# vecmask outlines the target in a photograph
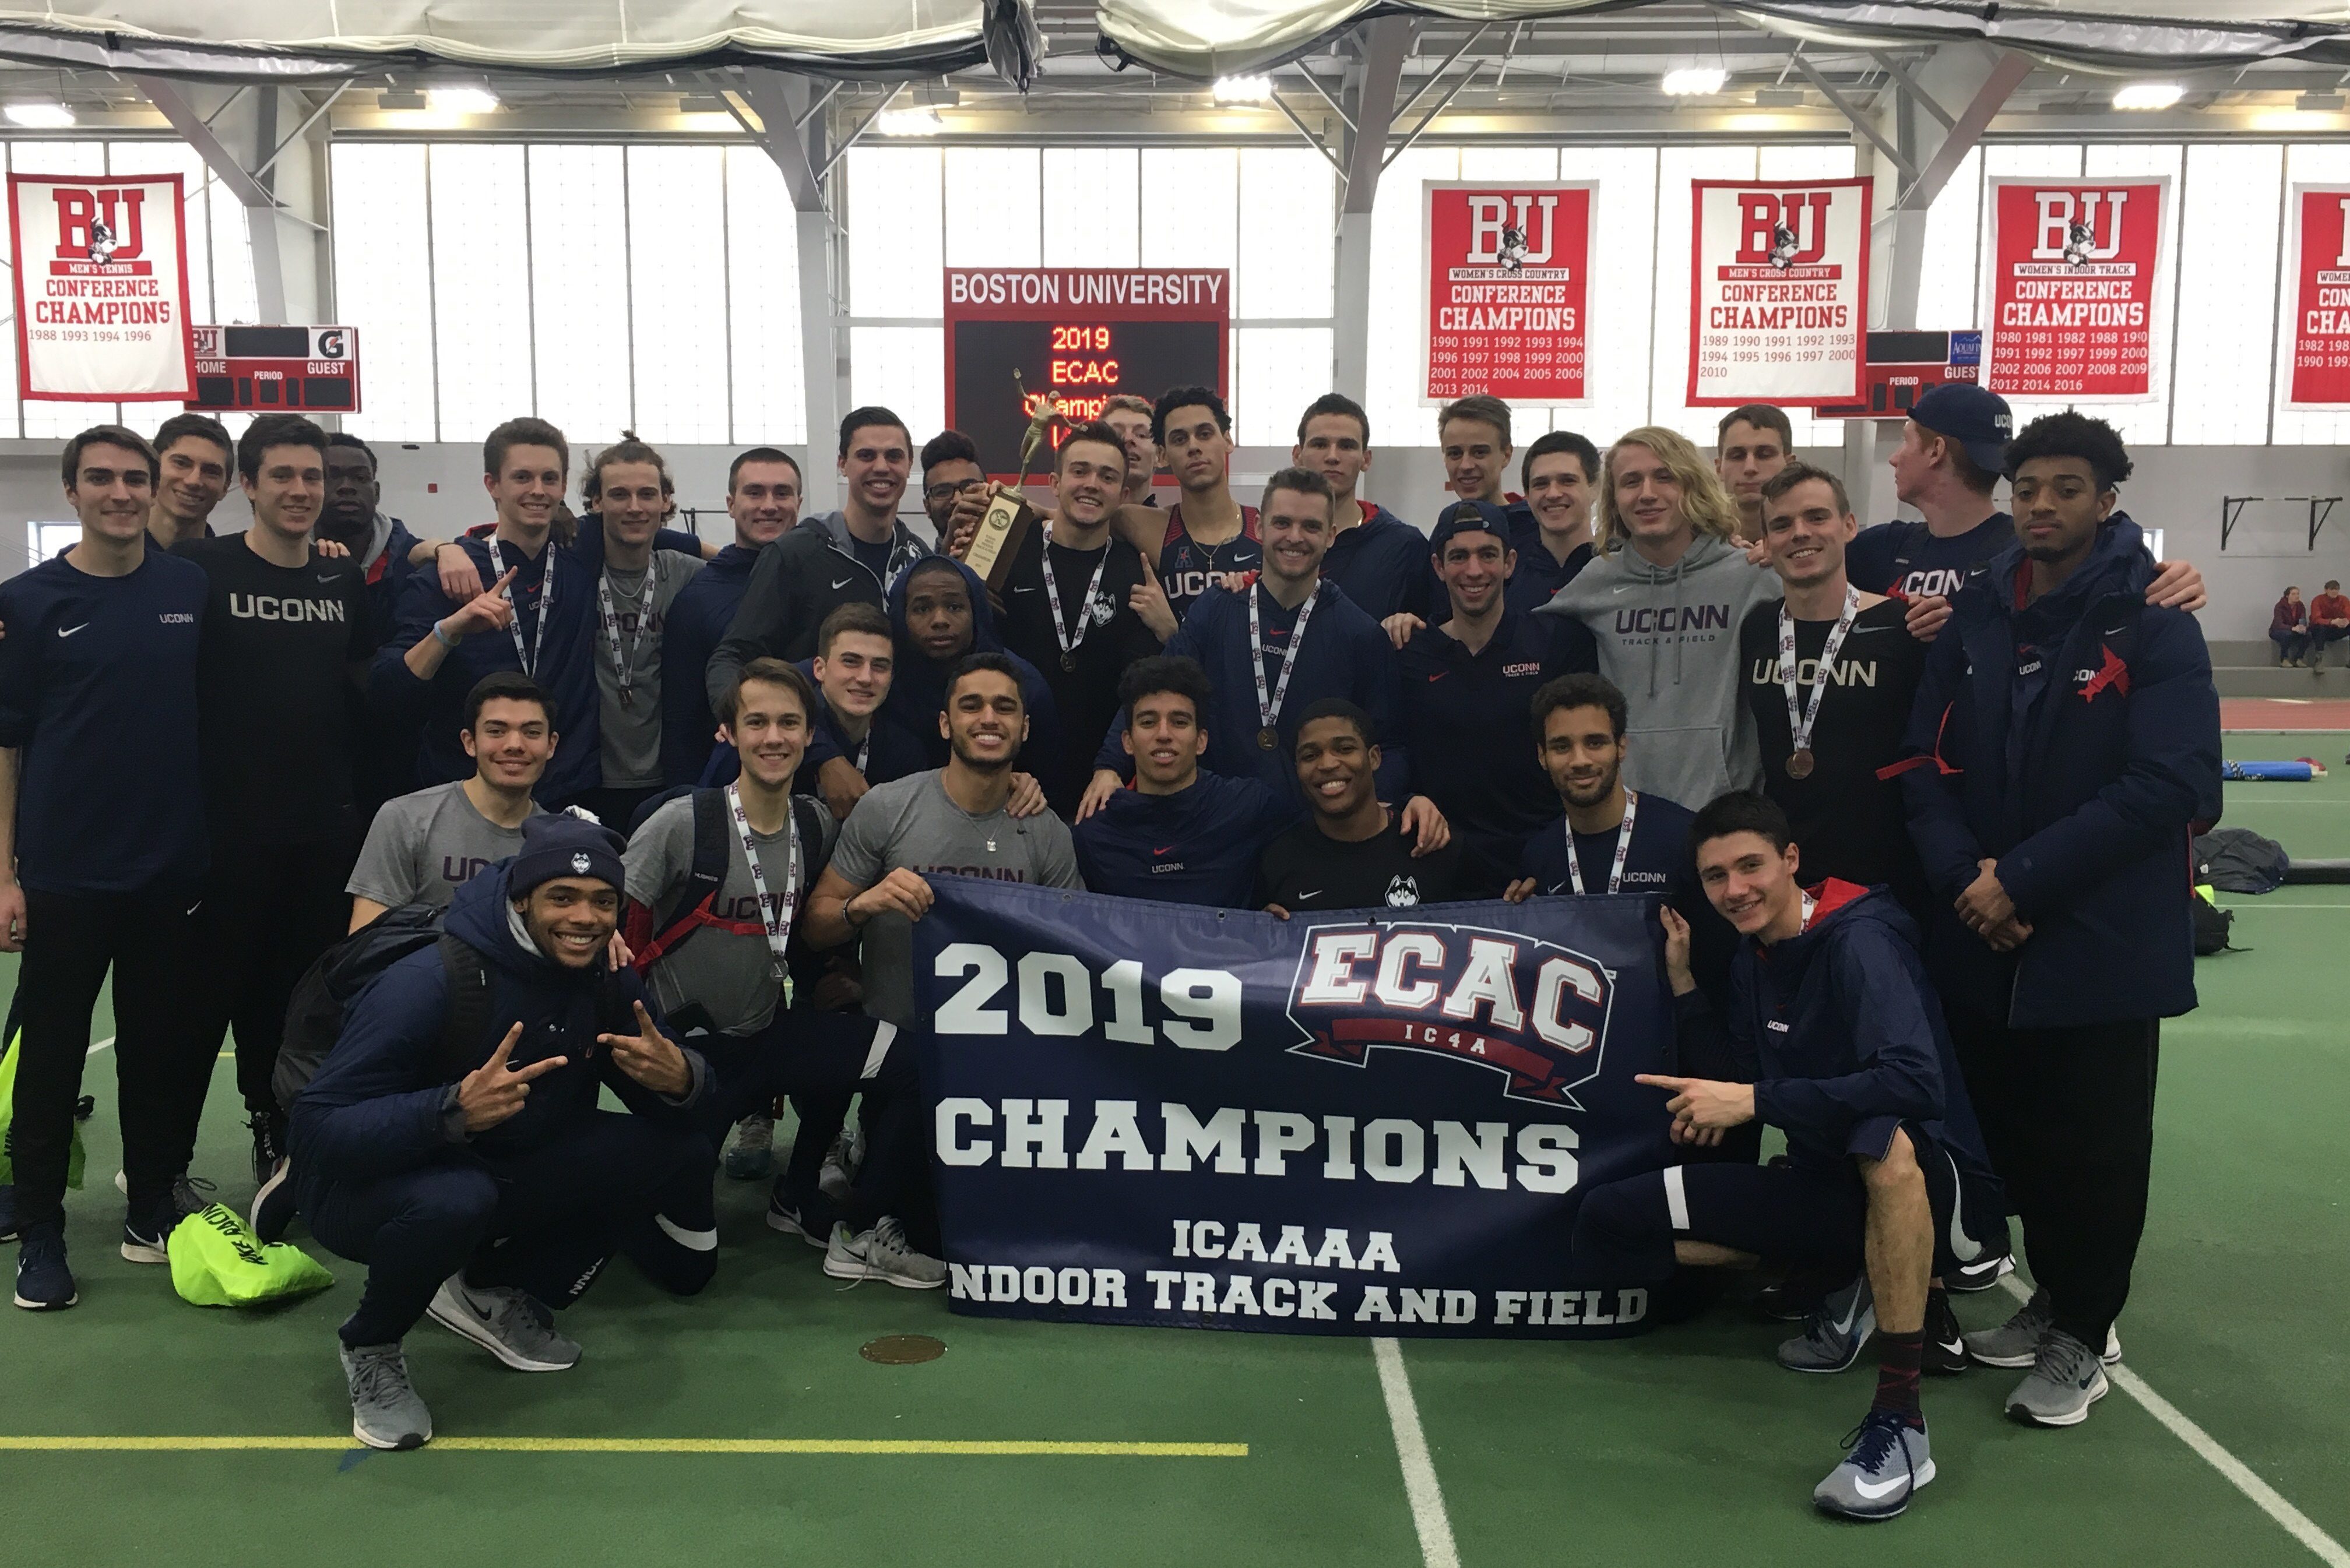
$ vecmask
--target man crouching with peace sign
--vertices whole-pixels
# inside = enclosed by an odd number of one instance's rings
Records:
[[[619,836],[584,818],[560,814],[530,819],[515,857],[459,888],[437,942],[397,961],[348,1005],[338,1043],[292,1108],[290,1140],[302,1210],[325,1246],[369,1268],[359,1305],[338,1330],[358,1440],[376,1449],[412,1449],[431,1438],[430,1414],[408,1381],[400,1340],[427,1314],[517,1371],[555,1372],[576,1365],[581,1347],[553,1329],[553,1311],[577,1300],[631,1228],[644,1226],[680,1181],[708,1176],[687,1111],[706,1090],[708,1069],[699,1054],[678,1046],[647,1007],[634,974],[610,967],[624,878]],[[605,1085],[629,1107],[627,1115],[597,1108]]]

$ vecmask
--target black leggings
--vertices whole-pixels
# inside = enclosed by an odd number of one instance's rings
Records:
[[[208,1049],[216,1054],[226,1033],[234,1033],[238,1088],[247,1112],[278,1113],[272,1081],[292,992],[306,970],[348,929],[351,899],[345,890],[355,853],[347,844],[305,846],[218,846],[199,919],[198,1030]]]

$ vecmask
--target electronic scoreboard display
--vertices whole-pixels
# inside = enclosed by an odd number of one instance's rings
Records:
[[[948,268],[945,273],[946,422],[973,438],[990,474],[1010,481],[1019,470],[1020,447],[1036,400],[1052,393],[1076,422],[1097,417],[1108,397],[1123,391],[1153,400],[1169,387],[1198,383],[1228,394],[1231,274],[1223,269],[1055,268],[1025,269]],[[1049,471],[1049,460],[1038,457],[1037,472]]]

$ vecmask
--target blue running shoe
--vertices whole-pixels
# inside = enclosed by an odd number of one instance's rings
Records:
[[[1823,1512],[1865,1521],[1887,1520],[1904,1511],[1915,1491],[1933,1480],[1936,1472],[1924,1427],[1912,1428],[1899,1414],[1872,1409],[1858,1428],[1843,1440],[1848,1454],[1814,1490],[1814,1503]]]
[[[61,1310],[77,1304],[78,1297],[75,1282],[68,1265],[62,1220],[37,1223],[23,1228],[13,1300],[17,1307],[35,1311]]]

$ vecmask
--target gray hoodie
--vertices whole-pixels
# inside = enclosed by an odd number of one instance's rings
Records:
[[[1779,580],[1768,568],[1749,566],[1742,548],[1701,535],[1671,567],[1658,567],[1627,545],[1593,561],[1536,613],[1572,616],[1594,633],[1602,673],[1624,692],[1629,714],[1624,784],[1697,810],[1728,789],[1759,787],[1762,771],[1758,740],[1739,688],[1739,628],[1752,607],[1783,597]]]

